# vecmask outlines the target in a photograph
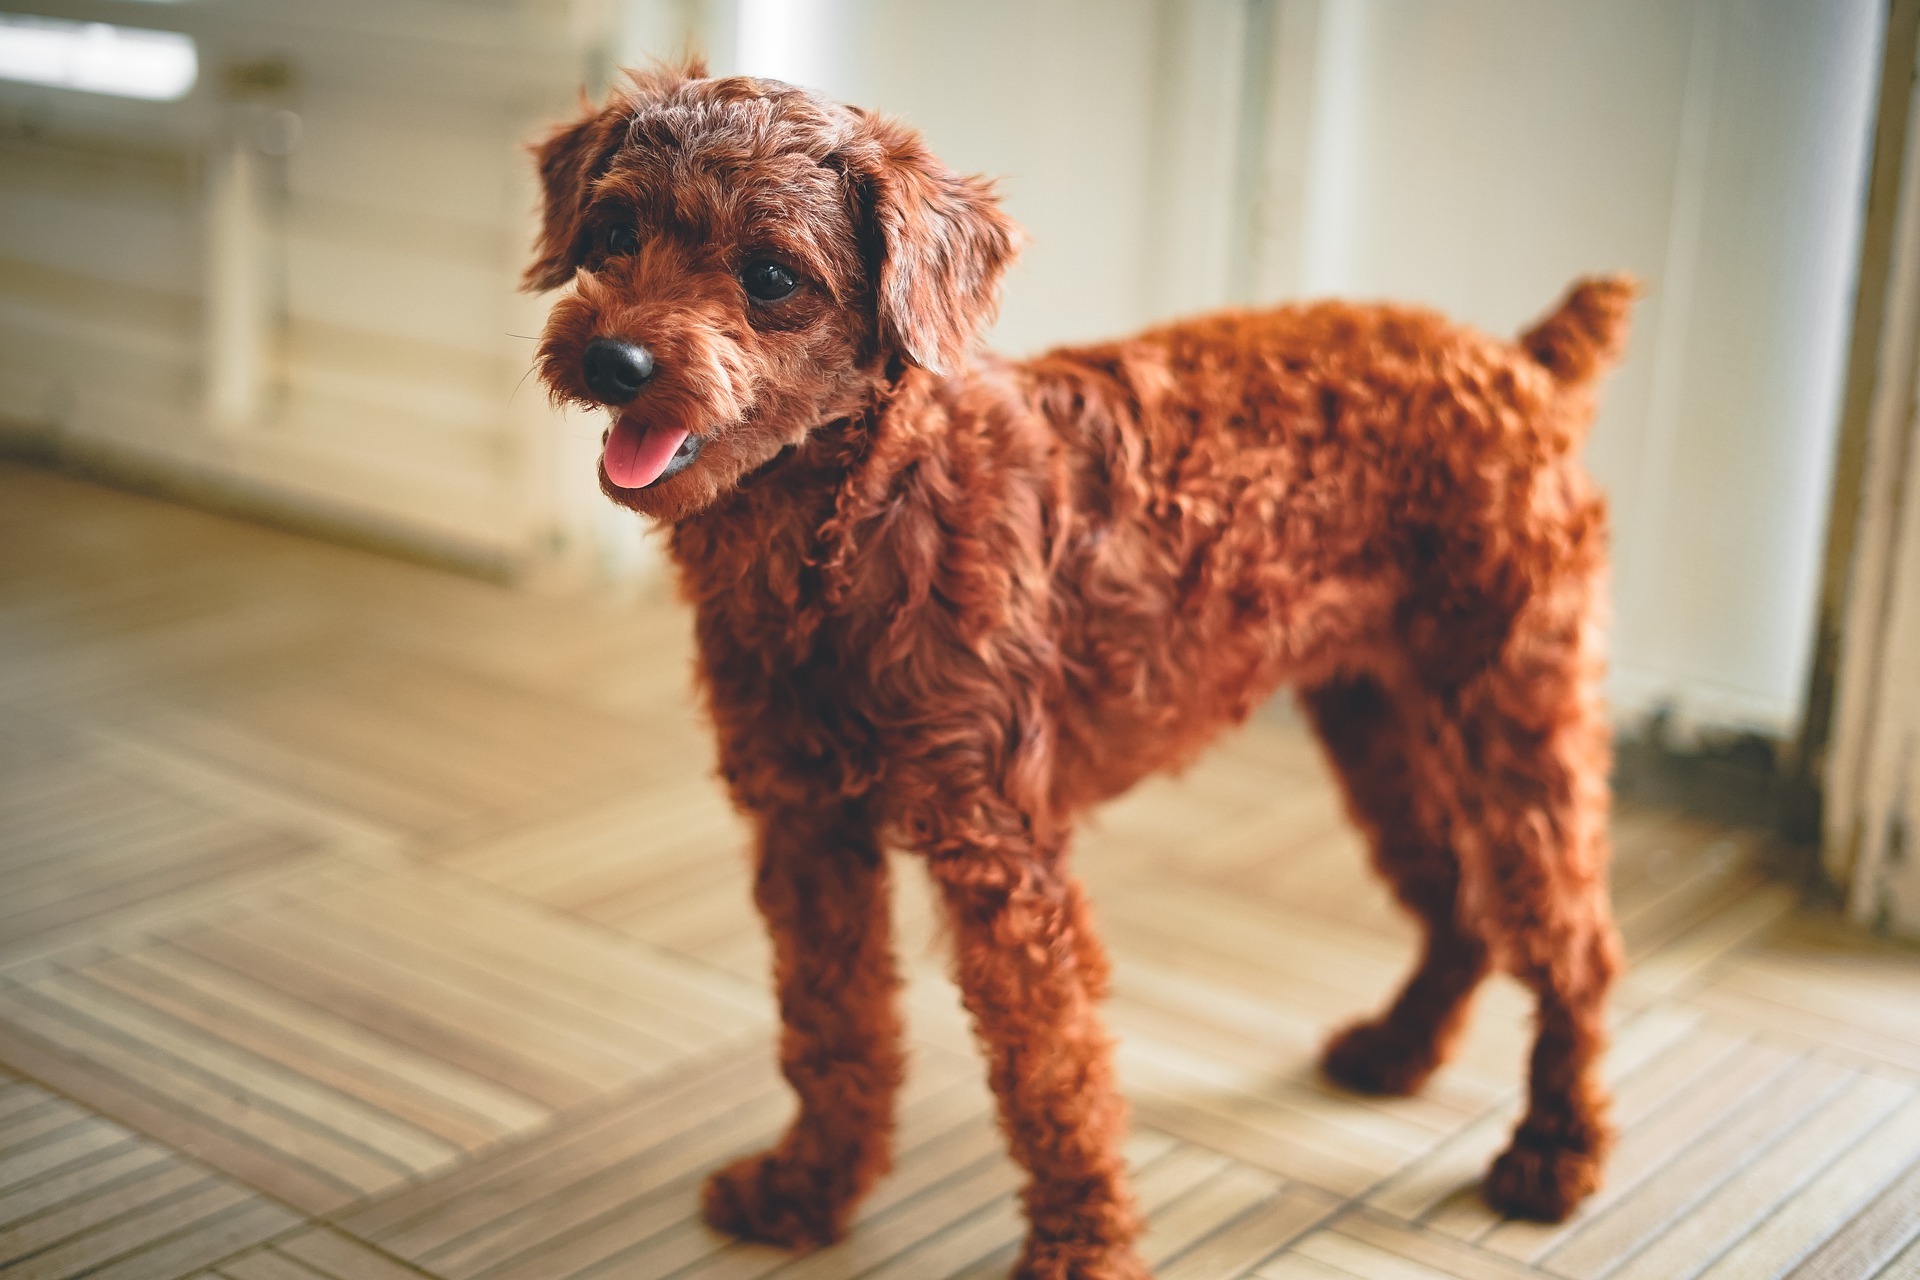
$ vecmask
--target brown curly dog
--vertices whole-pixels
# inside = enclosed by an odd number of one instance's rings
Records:
[[[600,482],[613,501],[671,525],[671,552],[697,616],[700,669],[732,798],[758,828],[754,896],[774,939],[783,1067],[800,1107],[778,1145],[717,1172],[704,1191],[707,1219],[729,1233],[801,1247],[835,1239],[888,1161],[893,1099],[904,1072],[883,849],[918,853],[942,893],[955,938],[957,979],[982,1044],[1011,1152],[1028,1173],[1022,1277],[1141,1277],[1109,1037],[1098,1013],[1109,967],[1067,857],[1074,819],[1152,771],[1178,768],[1284,684],[1298,688],[1383,873],[1426,930],[1422,959],[1390,1009],[1334,1038],[1324,1063],[1334,1080],[1370,1094],[1416,1090],[1446,1055],[1474,987],[1497,964],[1533,988],[1539,1002],[1528,1111],[1485,1183],[1492,1204],[1519,1215],[1559,1220],[1595,1187],[1610,1134],[1598,1072],[1606,990],[1619,962],[1605,888],[1608,735],[1598,697],[1604,506],[1573,456],[1591,415],[1590,384],[1618,353],[1633,290],[1623,279],[1590,279],[1514,346],[1410,308],[1330,304],[1221,314],[1016,363],[972,353],[1019,234],[982,180],[955,175],[904,126],[769,80],[706,77],[699,65],[647,72],[537,147],[546,217],[529,288],[572,287],[555,304],[537,359],[557,399],[611,408]]]

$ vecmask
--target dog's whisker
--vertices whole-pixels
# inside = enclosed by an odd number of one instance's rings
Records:
[[[518,392],[528,378],[534,375],[537,371],[537,365],[530,364],[510,392],[506,403],[510,406]]]

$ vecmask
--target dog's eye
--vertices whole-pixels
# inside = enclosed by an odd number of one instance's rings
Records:
[[[798,278],[790,271],[776,262],[760,260],[748,264],[740,273],[741,282],[750,296],[762,302],[777,301],[791,294],[799,286]]]
[[[625,256],[637,252],[639,245],[636,231],[632,227],[622,224],[614,224],[605,233],[603,241],[606,252],[611,256]]]

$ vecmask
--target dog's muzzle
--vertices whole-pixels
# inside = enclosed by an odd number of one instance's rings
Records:
[[[586,385],[596,399],[610,405],[622,405],[634,399],[655,373],[655,361],[651,352],[637,344],[604,337],[594,339],[587,344],[582,355],[583,374]]]

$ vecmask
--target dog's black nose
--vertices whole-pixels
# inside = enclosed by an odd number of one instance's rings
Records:
[[[655,372],[655,363],[652,353],[642,346],[612,338],[596,338],[587,344],[583,353],[583,371],[586,385],[597,399],[608,404],[623,404],[633,399]]]

